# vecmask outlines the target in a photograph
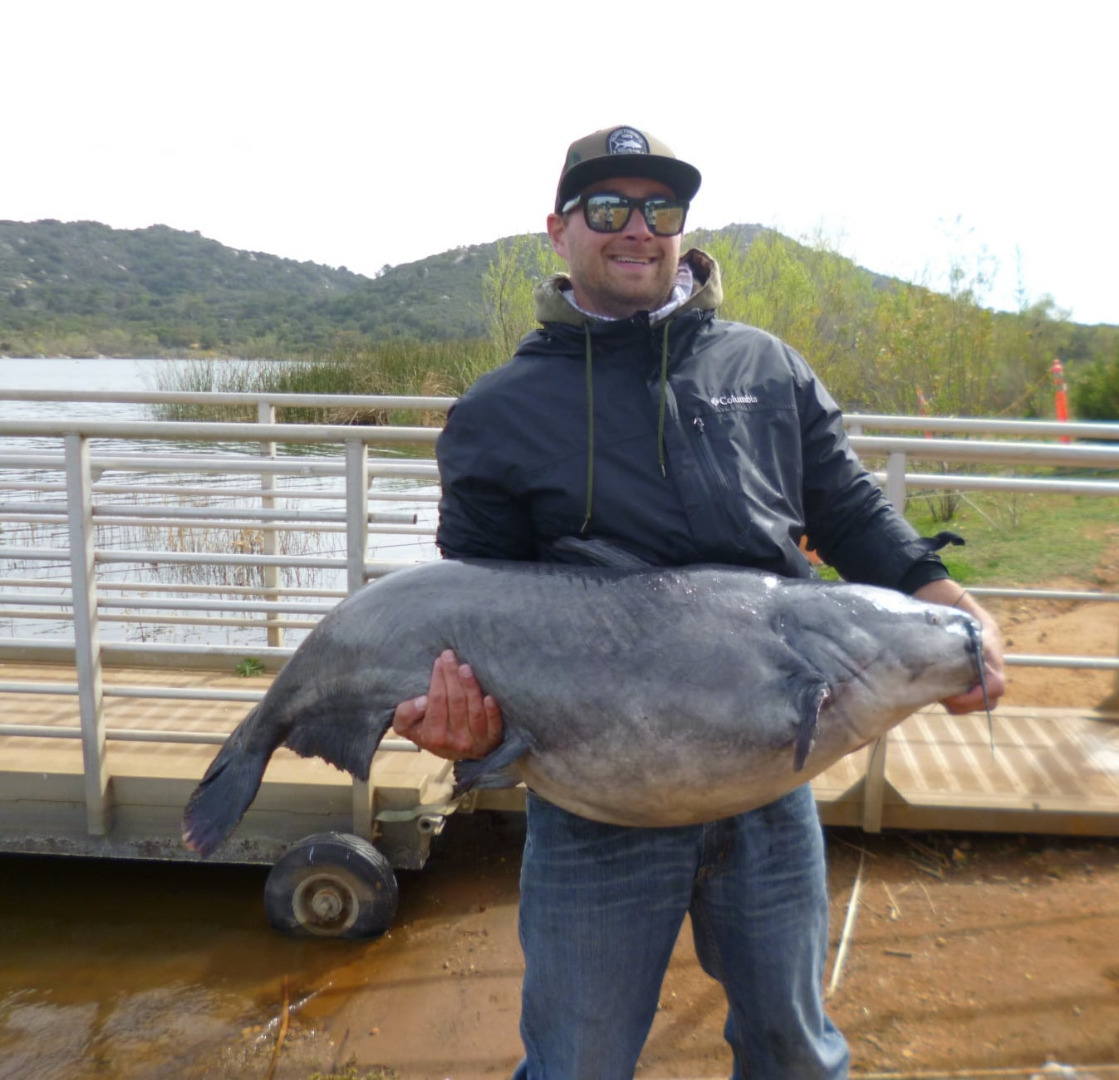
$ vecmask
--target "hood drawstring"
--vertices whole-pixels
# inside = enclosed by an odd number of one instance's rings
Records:
[[[658,413],[658,431],[657,435],[658,451],[658,461],[662,473],[662,477],[666,477],[666,451],[664,439],[667,387],[667,373],[669,354],[669,322],[665,319],[662,341],[662,355],[660,385],[660,397]]]
[[[587,411],[587,469],[585,514],[579,534],[586,533],[592,517],[594,468],[594,393],[592,351],[592,337],[589,322],[583,326],[585,341],[585,368]],[[658,462],[663,477],[667,477],[667,455],[664,436],[667,398],[667,375],[669,356],[669,323],[666,319],[663,327],[657,438]]]
[[[584,324],[587,415],[588,442],[587,451],[587,471],[585,516],[580,532],[585,534],[591,520],[593,503],[594,445],[594,406],[592,352],[592,338],[589,324]]]

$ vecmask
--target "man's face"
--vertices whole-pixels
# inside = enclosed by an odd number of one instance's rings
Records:
[[[681,236],[662,237],[652,234],[639,210],[633,210],[625,227],[617,233],[598,233],[587,227],[581,204],[566,215],[549,214],[547,225],[553,248],[567,263],[576,301],[582,309],[596,314],[625,318],[639,311],[655,311],[667,301],[675,281],[680,249]],[[658,195],[672,197],[676,193],[659,181],[637,178],[616,178],[595,183],[584,189],[583,194],[610,192],[634,198],[645,198]]]

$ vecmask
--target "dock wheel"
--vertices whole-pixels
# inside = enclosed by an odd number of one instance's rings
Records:
[[[276,862],[268,876],[264,891],[267,915],[272,927],[287,933],[308,936],[362,938],[380,935],[389,928],[397,910],[398,888],[390,863],[373,845],[353,835],[333,832],[312,835],[297,842]]]

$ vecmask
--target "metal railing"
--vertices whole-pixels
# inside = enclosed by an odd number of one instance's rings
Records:
[[[0,422],[0,612],[10,623],[63,621],[44,637],[0,639],[0,659],[64,660],[75,665],[76,683],[5,682],[0,693],[67,694],[78,697],[79,727],[0,722],[0,735],[81,739],[87,828],[92,837],[108,833],[111,819],[107,741],[220,742],[212,733],[171,730],[133,731],[109,729],[104,722],[104,698],[115,696],[252,702],[262,697],[259,692],[165,687],[105,686],[107,663],[230,666],[238,659],[276,668],[294,651],[282,643],[285,629],[309,629],[315,621],[290,616],[319,616],[370,578],[417,560],[368,557],[370,537],[432,538],[433,524],[417,522],[418,511],[373,509],[380,503],[410,503],[434,511],[438,478],[431,458],[370,457],[369,447],[430,446],[439,432],[429,428],[286,424],[274,422],[276,404],[322,404],[322,399],[289,396],[276,402],[253,395],[185,395],[192,400],[255,405],[257,423],[200,423],[145,421],[9,420]],[[259,646],[144,641],[152,625],[189,626],[212,634],[218,626],[243,626],[254,617],[264,639]],[[27,400],[163,401],[184,395],[20,392],[12,395]],[[282,577],[322,571],[342,578],[341,587],[308,590]],[[166,579],[168,568],[195,571],[204,566],[217,576],[211,584]],[[421,481],[427,490],[394,493],[369,485],[378,481]],[[377,399],[377,406],[435,408],[446,405],[426,399]],[[115,621],[126,623],[124,641],[103,642],[104,627]],[[281,537],[302,536],[310,552],[281,551]],[[410,742],[389,738],[384,749],[415,750]],[[354,808],[370,798],[355,786]],[[124,569],[130,580],[112,580],[113,568]],[[319,457],[297,452],[310,444],[319,448]],[[158,548],[142,542],[153,535],[165,539]],[[209,443],[211,453],[186,448]],[[174,540],[195,537],[177,551]],[[337,541],[323,549],[324,536]]]
[[[909,491],[989,491],[1054,493],[1119,498],[1119,425],[1074,425],[1045,422],[1014,422],[888,417],[851,417],[856,431],[865,426],[938,428],[963,434],[996,431],[1006,434],[1047,434],[1058,440],[1070,438],[1070,427],[1077,437],[1102,441],[1097,445],[986,440],[851,435],[851,444],[864,460],[885,459],[885,469],[874,472],[892,503],[903,510]],[[1080,474],[1056,477],[989,475],[982,476],[959,473],[910,471],[915,463],[930,462],[993,466],[1024,465],[1033,468],[1052,468]],[[1053,590],[980,587],[968,587],[974,595],[1096,602],[1119,602],[1119,595],[1096,590]],[[1006,656],[1008,666],[1059,667],[1119,671],[1119,658],[1061,655],[1013,654]],[[1086,477],[1087,472],[1112,474],[1116,479]]]
[[[298,406],[445,411],[451,398],[238,394],[0,391],[0,397],[18,400],[246,405],[256,410],[257,422],[0,420],[0,621],[51,627],[35,636],[0,637],[0,660],[62,659],[76,668],[75,684],[0,682],[0,693],[66,693],[79,698],[80,730],[0,722],[0,734],[81,738],[85,765],[87,821],[92,835],[107,829],[106,739],[217,742],[219,737],[182,731],[130,732],[107,729],[103,717],[104,697],[115,695],[254,701],[255,692],[105,686],[104,669],[108,664],[221,666],[254,659],[274,670],[291,654],[283,632],[307,630],[333,603],[368,579],[430,556],[439,476],[430,454],[438,428],[276,423],[276,409]],[[893,503],[903,506],[909,492],[937,489],[1066,492],[1106,498],[1119,496],[1119,426],[905,417],[849,416],[853,447],[869,463],[883,463],[876,473]],[[260,644],[148,640],[155,626],[205,632],[247,627],[260,634]],[[1008,664],[1116,670],[1119,660],[1111,656],[1009,655]],[[1119,602],[1119,595],[1097,591],[1041,591],[976,587],[975,594],[1102,602]],[[925,463],[1062,470],[1058,477],[919,471]],[[370,554],[370,542],[388,538],[413,544],[411,558]],[[309,586],[300,579],[313,571],[341,578],[330,586]],[[215,581],[166,580],[175,567],[183,577],[207,567]],[[200,531],[210,537],[210,549],[173,542]],[[106,641],[106,629],[121,629],[124,638]],[[413,748],[402,740],[386,740],[386,747]],[[910,436],[871,434],[867,431],[917,432]],[[284,537],[304,540],[284,550]],[[406,458],[402,446],[424,454]]]

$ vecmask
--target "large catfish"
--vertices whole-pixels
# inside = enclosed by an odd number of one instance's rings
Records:
[[[783,578],[747,569],[713,565],[679,568],[444,560],[395,572],[343,600],[306,638],[260,702],[231,734],[190,799],[184,814],[184,843],[208,854],[232,831],[254,798],[269,758],[281,744],[304,756],[318,756],[364,780],[398,703],[426,692],[433,659],[448,647],[472,665],[482,687],[498,699],[504,719],[504,742],[483,761],[458,763],[457,789],[520,781],[559,806],[594,820],[636,826],[680,825],[724,817],[769,803],[878,736],[919,707],[968,690],[983,678],[979,624],[951,607],[920,603],[892,589]]]

